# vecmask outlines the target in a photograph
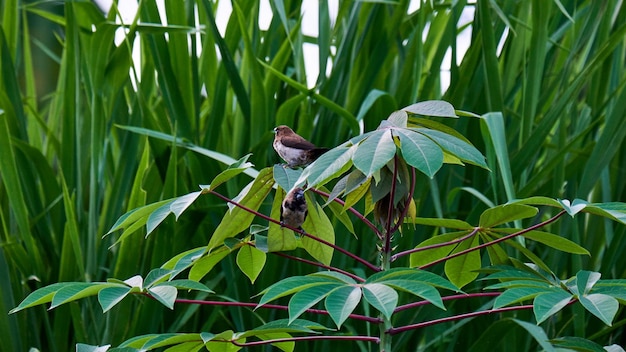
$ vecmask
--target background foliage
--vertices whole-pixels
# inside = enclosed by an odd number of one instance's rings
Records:
[[[7,312],[35,289],[58,281],[98,281],[142,275],[184,250],[205,245],[227,208],[222,200],[205,196],[180,219],[168,218],[147,240],[137,234],[114,246],[115,236],[102,237],[122,213],[139,206],[192,192],[222,171],[227,163],[248,153],[258,169],[279,162],[271,148],[272,127],[285,123],[318,145],[332,147],[363,131],[371,131],[394,110],[425,99],[445,99],[461,110],[495,114],[492,125],[481,124],[477,119],[444,120],[486,153],[491,173],[476,167],[444,166],[433,180],[419,175],[415,197],[419,216],[458,218],[474,223],[487,206],[533,195],[585,199],[591,202],[625,201],[624,137],[626,9],[621,1],[542,0],[522,1],[426,1],[408,14],[409,2],[341,2],[335,19],[327,2],[319,2],[318,36],[304,35],[300,1],[270,1],[273,16],[268,28],[259,28],[259,4],[249,1],[235,1],[223,33],[216,26],[216,3],[205,1],[167,2],[160,12],[154,0],[141,1],[135,22],[119,26],[115,6],[106,15],[90,1],[27,3],[9,0],[1,1],[0,63],[0,311]],[[91,344],[118,343],[131,336],[152,332],[245,330],[274,318],[271,313],[241,309],[189,306],[178,307],[175,314],[148,300],[126,300],[104,315],[95,300],[84,300],[46,312],[42,306],[12,315],[0,315],[0,349],[21,351],[31,347],[52,351],[69,351],[77,341]],[[598,271],[611,278],[626,278],[624,227],[600,218],[582,216],[555,224],[549,229],[587,248],[591,256],[573,256],[532,248],[559,276],[568,277],[582,269]],[[398,339],[396,348],[467,350],[490,325],[493,332],[504,328],[489,316],[436,326]],[[280,277],[309,274],[309,266],[284,265],[281,258],[269,256],[265,270],[252,286],[236,267],[232,257],[203,282],[224,299],[245,300],[271,285],[273,278],[264,273],[280,273]],[[619,339],[626,317],[621,311],[609,329],[581,311],[572,322],[549,321],[542,324],[550,336],[577,335],[605,344]],[[375,241],[362,224],[355,224],[358,241],[337,223],[336,244],[366,257],[375,253]],[[459,51],[459,31],[471,28],[470,44],[461,62],[450,62],[449,87],[444,90],[439,68]],[[318,60],[321,73],[312,89],[307,86],[303,48],[314,43],[319,49]],[[506,346],[523,351],[536,345],[522,329],[508,329]],[[418,226],[397,239],[402,246],[411,247],[432,235],[431,229]],[[242,174],[220,191],[233,198],[250,178]],[[451,309],[472,311],[488,301],[458,302]],[[329,347],[328,341],[298,347],[314,351]],[[445,313],[424,308],[418,314],[433,318]],[[115,32],[123,29],[127,39],[115,45]],[[334,266],[351,267],[347,259],[335,257]],[[130,59],[133,46],[141,52],[141,62]],[[470,23],[460,23],[462,12],[469,8]],[[344,327],[356,331],[366,328],[359,322]],[[413,312],[398,317],[411,322]],[[528,320],[525,312],[509,315]],[[209,297],[204,291],[192,299]],[[271,203],[261,206],[268,215]]]

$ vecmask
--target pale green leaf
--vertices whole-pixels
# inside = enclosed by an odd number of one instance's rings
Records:
[[[256,279],[261,272],[265,264],[266,260],[266,254],[253,246],[249,245],[245,245],[240,248],[236,258],[236,262],[241,271],[250,279],[251,283],[254,283]]]
[[[458,118],[458,117],[454,108],[451,104],[445,101],[437,100],[432,100],[430,101],[425,101],[416,103],[406,107],[402,109],[402,110],[418,115],[440,117],[445,117]]]
[[[367,302],[382,313],[386,317],[390,319],[392,314],[398,303],[398,295],[396,291],[390,287],[379,283],[370,283],[363,285],[363,296]]]
[[[343,323],[354,310],[360,301],[361,300],[362,292],[360,288],[355,286],[342,286],[329,293],[325,301],[325,307],[326,309],[338,328],[340,328]]]
[[[326,297],[329,293],[335,289],[344,286],[340,283],[330,283],[312,286],[299,291],[293,295],[289,302],[289,321],[292,322],[308,309],[310,308]]]
[[[555,314],[568,304],[572,297],[571,294],[559,289],[556,289],[551,292],[546,293],[536,296],[533,302],[533,311],[538,325],[551,316]]]
[[[431,178],[436,174],[443,164],[443,153],[440,147],[429,138],[411,130],[405,129],[393,129],[394,135],[398,136],[400,140],[402,155],[407,163]]]
[[[169,308],[173,310],[173,308],[178,292],[178,291],[175,287],[167,285],[160,285],[148,289],[148,292],[158,301],[162,304]]]
[[[390,129],[383,129],[375,132],[362,142],[358,146],[352,158],[355,167],[361,171],[366,177],[369,177],[386,165],[394,156],[396,152],[396,147]]]
[[[119,286],[117,287],[110,287],[102,289],[98,294],[98,301],[104,313],[108,311],[118,303],[131,292],[131,288],[127,286]]]
[[[491,228],[503,224],[517,220],[528,218],[537,215],[538,209],[531,206],[519,204],[506,204],[504,205],[500,205],[496,207],[488,209],[481,214],[479,224],[480,228]]]
[[[308,207],[308,215],[302,226],[306,233],[332,244],[335,244],[335,236],[334,227],[320,205],[307,193],[305,195]],[[314,239],[313,239],[306,236],[302,238],[302,247],[314,258],[323,264],[330,265],[334,251],[333,248]]]

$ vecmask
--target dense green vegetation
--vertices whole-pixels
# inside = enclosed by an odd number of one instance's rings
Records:
[[[100,282],[146,275],[180,253],[206,245],[228,209],[223,199],[205,193],[179,219],[169,216],[145,239],[145,228],[117,243],[121,233],[105,235],[121,215],[137,207],[188,194],[209,183],[230,164],[247,155],[257,171],[279,162],[271,146],[273,126],[286,124],[319,146],[334,147],[363,132],[375,130],[392,112],[420,101],[441,99],[484,118],[428,119],[452,127],[484,153],[490,171],[474,166],[444,165],[432,179],[418,172],[414,196],[418,218],[454,218],[477,224],[483,211],[515,199],[537,196],[602,203],[626,200],[624,142],[626,11],[621,1],[476,1],[423,1],[419,9],[408,13],[409,2],[341,2],[334,19],[328,4],[319,2],[318,36],[302,34],[301,1],[271,1],[272,20],[267,28],[259,28],[259,5],[251,1],[235,1],[223,34],[216,27],[216,3],[206,1],[168,2],[160,13],[154,1],[141,1],[135,22],[119,26],[115,6],[105,16],[92,2],[30,3],[1,1],[0,74],[0,311],[8,312],[36,289],[58,282]],[[9,315],[0,314],[0,349],[19,352],[33,346],[43,351],[69,351],[78,342],[94,345],[118,344],[131,337],[149,333],[245,331],[286,315],[277,311],[181,304],[170,310],[146,297],[128,297],[105,314],[95,298],[82,299],[47,312],[44,304]],[[574,278],[582,269],[602,273],[602,279],[626,279],[624,225],[599,216],[566,216],[546,229],[587,249],[590,255],[571,255],[528,240],[527,247],[561,279]],[[392,346],[398,350],[463,350],[488,348],[524,351],[538,349],[536,340],[524,329],[497,321],[506,316],[534,323],[532,311],[516,311],[437,324],[397,338]],[[199,300],[246,301],[280,279],[315,272],[311,266],[268,254],[264,269],[253,284],[238,268],[235,256],[228,256],[200,281],[214,292],[190,291],[185,297]],[[540,325],[549,337],[574,336],[586,338],[603,346],[621,342],[626,317],[621,309],[608,327],[580,306],[573,305]],[[337,245],[375,263],[377,240],[366,225],[353,219],[355,238],[338,219],[332,217]],[[447,310],[427,306],[397,315],[399,325],[490,308],[494,297],[456,300]],[[411,248],[441,231],[425,225],[409,226],[394,238],[399,248]],[[452,59],[447,90],[439,72],[448,52],[457,55],[459,34],[471,25],[471,42],[459,65]],[[312,43],[318,45],[320,73],[313,88],[307,87],[303,48]],[[219,193],[231,199],[256,175],[251,168],[220,186]],[[298,345],[297,350],[354,349],[354,342],[319,341]],[[331,265],[363,274],[350,257],[334,255]],[[542,207],[540,213],[514,225],[527,227],[557,214]],[[368,328],[364,322],[348,320],[341,331],[364,335]],[[462,290],[476,293],[489,284],[474,280]],[[272,196],[259,205],[259,214],[271,214]],[[459,23],[464,9],[474,9],[470,23]],[[332,328],[329,317],[302,316]],[[505,254],[524,262],[529,259],[510,247]],[[115,46],[115,32],[124,29],[126,39]],[[132,61],[132,48],[140,50],[141,62]],[[437,275],[445,273],[442,265],[428,268]],[[363,350],[377,347],[365,343],[356,345]],[[267,221],[257,217],[255,222],[267,227]]]

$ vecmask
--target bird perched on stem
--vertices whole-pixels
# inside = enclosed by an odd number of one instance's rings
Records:
[[[303,167],[310,164],[329,149],[318,147],[297,134],[288,126],[282,125],[275,128],[274,127],[275,137],[273,144],[274,148],[281,158],[287,162],[287,166],[291,168]]]
[[[281,205],[280,224],[285,225],[302,230],[301,226],[304,222],[308,213],[307,205],[304,194],[304,190],[301,188],[295,188],[287,194]]]

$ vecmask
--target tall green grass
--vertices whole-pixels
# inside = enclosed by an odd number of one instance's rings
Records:
[[[486,200],[498,205],[516,197],[536,195],[605,202],[626,200],[624,135],[626,11],[621,1],[566,0],[422,2],[419,10],[407,14],[410,2],[342,1],[334,19],[327,2],[319,2],[318,37],[302,34],[301,1],[271,1],[272,19],[266,31],[258,27],[259,3],[236,0],[222,36],[216,24],[216,3],[210,1],[166,2],[165,13],[160,13],[154,0],[141,1],[136,21],[125,26],[126,40],[114,46],[115,31],[120,30],[115,6],[106,16],[91,2],[29,3],[7,0],[1,3],[0,56],[0,307],[6,313],[34,289],[58,281],[92,281],[143,275],[183,250],[204,245],[227,208],[219,199],[206,198],[177,221],[169,219],[146,240],[138,234],[109,249],[116,239],[102,236],[121,214],[140,205],[191,192],[225,168],[223,162],[192,151],[202,148],[237,158],[252,152],[251,160],[259,168],[279,162],[270,147],[274,125],[287,124],[318,145],[332,147],[354,135],[359,124],[368,132],[393,110],[427,99],[445,99],[459,109],[480,114],[492,112],[497,123],[488,126],[477,119],[466,118],[450,123],[486,153],[492,173],[471,167],[445,166],[433,181],[420,178],[416,192],[419,216],[440,216],[475,220]],[[236,309],[177,308],[175,315],[145,301],[127,301],[104,316],[94,301],[87,300],[48,312],[41,308],[9,316],[0,314],[0,349],[19,351],[31,347],[52,351],[70,351],[76,341],[93,344],[118,343],[131,336],[158,331],[204,331],[249,328],[270,317]],[[564,278],[582,268],[602,271],[606,277],[625,278],[625,228],[603,220],[582,218],[555,225],[554,231],[585,246],[593,255],[577,259],[534,250]],[[419,345],[440,348],[454,342],[455,349],[465,350],[484,328],[482,323],[472,321],[438,327],[398,341],[400,351]],[[270,284],[263,276],[251,287],[229,260],[206,284],[225,297],[245,300]],[[447,51],[459,53],[460,16],[467,7],[474,7],[471,41],[461,63],[450,62],[450,85],[443,93],[440,71]],[[581,319],[550,333],[588,336],[607,343],[612,331]],[[357,253],[374,253],[375,242],[364,228],[357,228],[358,241],[348,233],[338,235],[337,243]],[[306,273],[309,267],[284,267],[279,259],[270,257],[265,270],[286,276]],[[307,88],[305,59],[318,61],[321,73],[314,88]],[[188,146],[134,132],[119,126],[136,126],[181,139]],[[221,190],[232,197],[250,180],[244,174]],[[406,244],[416,244],[431,234],[420,228],[398,240]],[[319,57],[305,57],[303,47],[311,43],[319,47]],[[521,331],[513,336],[521,351],[531,340]],[[141,62],[132,61],[132,46],[140,46]],[[321,343],[302,347],[313,351],[330,347]],[[625,324],[622,312],[614,326]]]

